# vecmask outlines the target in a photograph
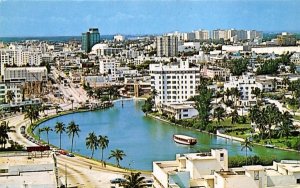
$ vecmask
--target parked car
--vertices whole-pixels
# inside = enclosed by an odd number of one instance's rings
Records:
[[[145,180],[143,181],[143,185],[148,187],[152,187],[153,183],[153,180],[151,179],[147,180]]]
[[[59,150],[59,152],[58,153],[63,155],[67,155],[68,153],[67,152],[63,150]]]
[[[121,178],[117,178],[110,180],[110,183],[115,184],[122,183],[126,181],[125,179]]]
[[[65,156],[71,157],[75,157],[75,155],[71,153],[69,153]]]

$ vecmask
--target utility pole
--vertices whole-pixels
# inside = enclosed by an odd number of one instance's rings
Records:
[[[67,188],[67,167],[65,163],[65,188]]]

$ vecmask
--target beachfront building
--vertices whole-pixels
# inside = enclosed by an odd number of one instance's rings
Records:
[[[190,64],[186,61],[181,60],[180,62],[167,65],[163,65],[162,63],[158,64],[149,64],[149,70],[151,78],[151,87],[157,91],[157,96],[155,96],[155,101],[157,107],[163,104],[170,103],[174,104],[177,103],[181,103],[184,101],[197,94],[197,87],[200,82],[200,72],[199,67],[190,67]]]
[[[122,52],[122,48],[116,48],[110,47],[106,44],[97,44],[92,47],[92,52],[90,52],[98,56],[99,57],[110,56],[114,56]]]
[[[162,36],[156,37],[156,41],[157,55],[159,57],[173,57],[178,55],[178,40],[177,36],[172,36],[172,35],[170,36]]]
[[[90,28],[88,32],[82,33],[82,40],[81,49],[86,52],[89,53],[94,45],[100,42],[100,34],[98,28]]]
[[[114,41],[121,42],[125,40],[125,36],[119,34],[114,36]]]
[[[210,152],[202,153],[176,154],[176,161],[157,161],[153,162],[153,172],[154,184],[153,184],[155,188],[170,188],[168,187],[177,188],[182,187],[186,188],[193,187],[201,187],[214,188],[214,172],[223,170],[228,172],[228,154],[227,150],[223,149],[213,149]]]

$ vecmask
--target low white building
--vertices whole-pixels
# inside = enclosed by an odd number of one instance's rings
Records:
[[[4,67],[2,73],[4,82],[5,81],[16,82],[21,81],[25,81],[30,82],[35,81],[46,82],[48,79],[47,71],[46,67]]]
[[[280,162],[273,162],[273,166],[252,165],[232,168],[228,168],[228,154],[226,149],[212,149],[210,153],[201,153],[179,154],[176,155],[176,160],[172,161],[159,161],[153,162],[153,170],[154,188],[188,188],[192,187],[211,188],[264,188],[268,187],[273,188],[300,188],[300,161],[284,160]]]
[[[125,40],[125,36],[121,35],[117,34],[119,35],[116,35],[114,36],[114,40],[120,42]]]
[[[223,170],[228,171],[228,155],[227,150],[223,149],[212,149],[211,152],[205,153],[176,154],[176,161],[157,161],[153,162],[153,167],[154,187],[157,188],[182,187],[186,188],[193,187],[205,187],[209,188],[214,186],[214,171],[218,171]]]
[[[300,52],[298,52],[294,53],[290,58],[290,61],[297,65],[300,65]]]
[[[1,157],[0,166],[0,187],[10,188],[23,187],[33,188],[37,187],[52,188],[61,187],[62,183],[59,178],[57,173],[55,173],[55,168],[54,161],[52,157],[35,158],[28,158],[26,155],[21,157]]]
[[[111,56],[119,54],[122,50],[122,48],[114,48],[110,47],[106,44],[97,44],[92,47],[92,52],[90,53],[95,54],[100,57],[109,56]]]
[[[281,47],[264,47],[252,48],[251,51],[253,51],[258,54],[269,54],[274,53],[279,55],[289,52],[300,52],[300,46],[291,46],[283,47],[279,46]]]
[[[187,103],[189,102],[187,100],[186,102],[179,104],[163,104],[161,108],[162,113],[164,113],[168,115],[169,117],[173,117],[177,120],[184,119],[193,118],[198,116],[198,112],[194,107],[194,102]]]
[[[220,78],[224,78],[224,79],[230,75],[230,71],[229,69],[221,68],[220,68],[216,66],[204,66],[201,70],[201,74],[203,77],[210,78],[214,79],[216,76]]]
[[[254,94],[252,94],[252,92],[256,87],[262,90],[262,85],[256,82],[254,74],[250,73],[246,73],[240,76],[230,76],[229,81],[224,83],[224,90],[230,89],[237,88],[240,93],[240,97],[238,99],[238,105],[247,106],[252,106],[256,104],[256,98]]]

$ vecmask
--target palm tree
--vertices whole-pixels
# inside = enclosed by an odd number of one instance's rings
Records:
[[[257,101],[258,99],[258,98],[261,94],[261,90],[257,87],[255,87],[255,89],[251,91],[251,94],[255,95],[256,99]]]
[[[151,97],[154,102],[154,109],[156,109],[156,107],[155,98],[158,94],[157,90],[154,88],[151,92]]]
[[[252,141],[249,141],[251,140],[247,137],[243,143],[241,144],[242,146],[241,150],[244,150],[245,148],[246,160],[246,166],[247,164],[247,150],[250,149],[248,150],[252,151],[252,147],[253,147]]]
[[[109,143],[109,140],[107,136],[105,136],[99,135],[98,143],[100,148],[101,148],[101,160],[103,163],[103,150],[107,148]]]
[[[26,110],[24,119],[29,118],[31,123],[32,126],[33,121],[37,120],[39,117],[39,110],[37,106],[38,105],[31,105],[27,107]]]
[[[7,142],[8,138],[9,140],[8,132],[15,132],[10,128],[12,127],[8,126],[9,122],[7,121],[2,121],[0,125],[0,144],[2,148],[5,148],[5,146]]]
[[[231,93],[235,98],[235,106],[237,106],[237,100],[240,95],[240,94],[239,90],[235,87],[233,88],[231,88]]]
[[[74,137],[76,134],[79,138],[79,134],[78,133],[80,132],[79,125],[75,124],[75,122],[73,121],[71,121],[68,126],[67,129],[67,131],[66,131],[68,135],[68,136],[72,138],[71,141],[71,153],[73,150],[73,145]]]
[[[290,81],[288,77],[286,76],[285,75],[282,81],[282,84],[286,87],[284,88],[288,88],[288,87],[290,83]]]
[[[94,92],[93,91],[92,89],[89,89],[87,92],[88,97],[91,98],[92,97]]]
[[[287,111],[283,113],[281,119],[281,123],[279,128],[280,128],[278,132],[278,136],[283,137],[281,136],[285,136],[287,141],[289,134],[290,136],[290,132],[296,128],[293,125],[293,118],[292,120],[293,116]]]
[[[120,160],[123,160],[123,157],[127,155],[122,151],[124,150],[114,149],[116,150],[111,150],[111,155],[110,153],[109,159],[111,158],[115,158],[117,165],[117,167],[120,167],[120,163],[119,165]]]
[[[41,128],[39,128],[37,129],[38,133],[38,140],[40,140],[41,131],[42,133],[43,129]]]
[[[271,104],[273,105],[269,105],[265,108],[264,113],[264,115],[266,119],[266,122],[268,126],[267,129],[268,127],[268,136],[271,140],[272,136],[272,127],[273,125],[277,125],[277,123],[279,123],[281,115],[280,117],[280,113],[281,114],[279,110],[276,106],[275,104]]]
[[[15,93],[11,90],[8,90],[6,94],[7,102],[9,103],[13,101],[15,97]]]
[[[47,142],[49,146],[49,139],[48,135],[50,131],[53,131],[53,129],[48,126],[45,127],[41,130],[44,131],[45,131],[47,136]]]
[[[59,134],[60,136],[60,150],[61,148],[61,137],[62,133],[66,131],[65,128],[65,124],[62,122],[56,122],[55,128],[55,132]]]
[[[71,99],[72,108],[72,112],[73,110],[74,99]]]
[[[135,173],[131,172],[130,175],[126,175],[123,177],[127,180],[125,182],[121,184],[122,187],[127,188],[142,188],[147,187],[144,184],[145,177],[141,177],[140,175],[142,174],[139,172]]]
[[[217,121],[220,126],[220,124],[221,119],[223,121],[226,115],[226,112],[223,107],[219,107],[215,108],[213,115],[214,118],[217,118]]]
[[[251,122],[256,122],[256,120],[258,117],[259,112],[260,114],[260,110],[258,106],[256,105],[252,107],[249,111],[249,115]]]
[[[233,112],[232,111],[230,115],[232,119],[231,120],[231,124],[234,124],[238,122],[238,120],[239,116],[237,111],[236,108]]]
[[[228,100],[229,96],[231,96],[231,91],[228,87],[224,92],[224,96],[226,96],[226,100]]]
[[[55,105],[56,114],[58,114],[59,109],[60,109],[62,108],[58,105]]]
[[[91,158],[93,158],[94,152],[98,147],[99,144],[98,141],[97,137],[94,131],[90,133],[89,133],[87,137],[86,138],[86,146],[87,148],[92,150]]]

